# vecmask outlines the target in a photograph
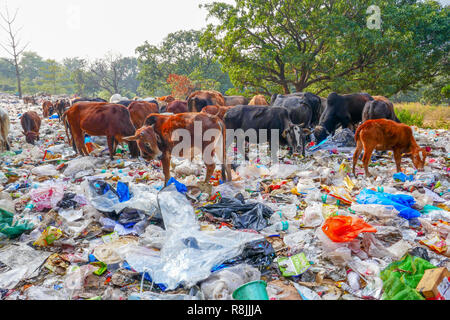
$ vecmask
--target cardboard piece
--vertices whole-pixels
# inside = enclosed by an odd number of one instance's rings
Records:
[[[450,272],[444,267],[439,268],[435,268],[426,270],[421,280],[416,288],[426,299],[432,298],[444,297],[448,298],[450,295],[450,284],[448,279],[450,276]]]

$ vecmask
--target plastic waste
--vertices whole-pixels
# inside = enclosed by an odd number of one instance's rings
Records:
[[[334,242],[346,242],[354,240],[361,232],[378,232],[375,228],[368,224],[362,219],[357,217],[351,216],[335,216],[327,219],[322,227],[323,232]]]
[[[395,207],[395,209],[399,211],[399,216],[400,216],[406,219],[410,219],[420,217],[420,213],[416,210],[411,208],[415,203],[414,197],[408,195],[402,194],[397,194],[395,195],[386,193],[378,192],[368,189],[363,189],[356,198],[358,203],[363,204],[377,204],[390,205]]]
[[[51,209],[57,206],[58,202],[63,199],[64,193],[64,185],[60,183],[49,183],[40,185],[37,189],[32,189],[29,195],[34,204],[34,208],[38,211],[42,211],[45,209]]]
[[[14,221],[15,219],[14,214],[0,208],[0,233],[3,234],[9,238],[14,238],[18,237],[23,233],[31,230],[35,227],[33,224],[27,221],[19,220]]]

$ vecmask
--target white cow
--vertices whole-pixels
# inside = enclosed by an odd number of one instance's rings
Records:
[[[6,150],[10,150],[10,147],[8,141],[8,136],[10,129],[10,120],[7,111],[2,108],[0,108],[0,150],[2,153],[5,149],[6,146]]]

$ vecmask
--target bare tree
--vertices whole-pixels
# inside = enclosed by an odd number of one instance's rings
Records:
[[[22,30],[22,26],[16,30],[14,30],[13,25],[17,17],[19,9],[17,8],[14,14],[12,17],[6,4],[4,13],[0,12],[0,16],[4,24],[0,24],[0,26],[9,36],[9,42],[5,45],[0,42],[0,46],[13,58],[7,60],[15,67],[17,82],[18,86],[19,98],[22,98],[22,92],[20,74],[19,63],[21,55],[29,44],[29,42],[21,47],[21,39],[18,38],[18,33]]]

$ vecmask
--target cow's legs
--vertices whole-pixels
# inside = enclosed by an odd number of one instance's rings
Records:
[[[401,160],[402,152],[401,154],[400,150],[396,149],[394,151],[394,158],[396,165],[397,172],[401,172]]]
[[[162,156],[161,162],[162,162],[164,176],[165,178],[165,182],[164,186],[167,186],[167,184],[170,178],[170,166],[171,156],[169,152],[164,152]]]
[[[112,161],[115,153],[114,142],[114,137],[112,136],[107,136],[107,142],[110,155],[110,158]]]
[[[356,177],[355,169],[357,162],[359,159],[361,153],[363,149],[363,148],[362,144],[360,140],[358,140],[356,148],[354,152],[353,159],[353,173]]]
[[[363,163],[365,174],[369,177],[371,176],[368,170],[368,167],[374,148],[375,150],[374,146],[370,145],[364,144],[364,148]]]

